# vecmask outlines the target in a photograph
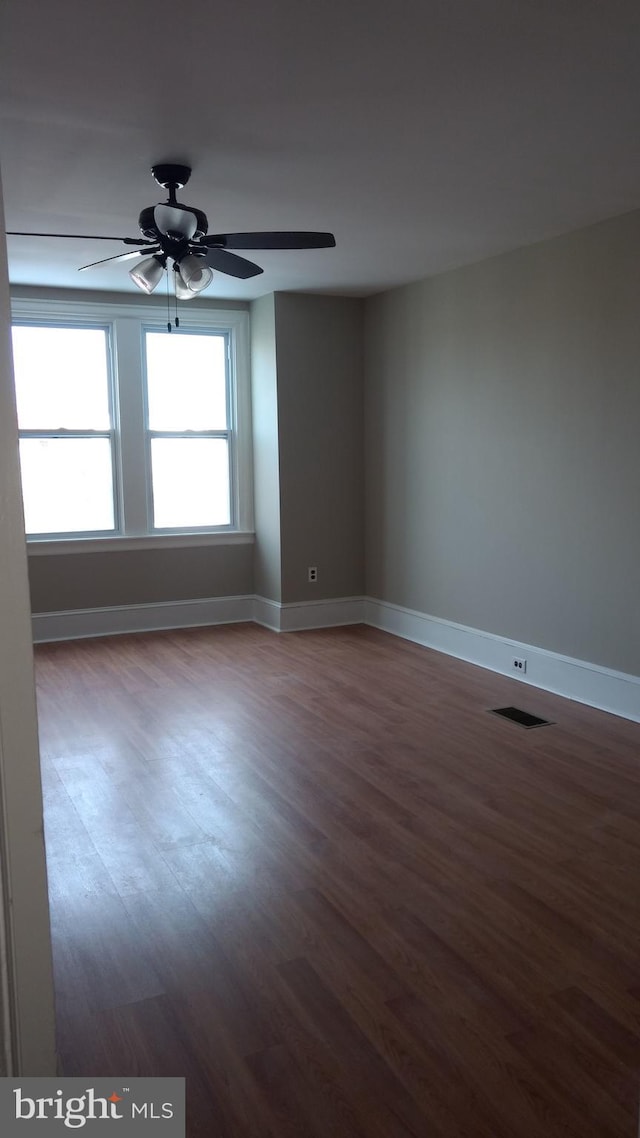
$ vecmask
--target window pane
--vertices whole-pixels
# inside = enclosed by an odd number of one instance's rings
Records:
[[[228,452],[227,439],[197,439],[153,438],[151,442],[154,524],[155,528],[177,528],[228,525],[230,521],[230,506]]]
[[[114,530],[114,517],[111,448],[109,439],[80,439],[76,438],[38,439],[29,438],[20,440],[20,452],[26,533],[35,534]]]
[[[200,335],[185,333],[162,333],[148,332],[145,337],[146,353],[149,429],[160,431],[186,431],[223,430],[227,428],[226,383],[226,341],[222,335]]]
[[[12,329],[16,391],[19,427],[24,430],[55,430],[59,428],[86,430],[106,430],[110,429],[109,394],[106,333],[104,329],[54,327],[18,325]]]

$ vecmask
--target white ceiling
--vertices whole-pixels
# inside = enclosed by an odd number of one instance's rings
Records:
[[[633,0],[362,0],[3,0],[0,59],[2,131],[0,148],[8,229],[136,236],[139,209],[163,199],[148,171],[154,161],[181,160],[193,165],[193,177],[180,199],[207,212],[211,230],[306,228],[334,231],[336,250],[254,254],[265,275],[243,283],[217,274],[208,296],[252,298],[282,288],[365,294],[464,264],[640,206],[640,6]],[[78,275],[76,266],[111,254],[106,242],[9,238],[10,270],[14,283],[135,291],[124,263]]]

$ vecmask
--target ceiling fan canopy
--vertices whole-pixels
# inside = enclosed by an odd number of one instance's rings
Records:
[[[150,293],[156,288],[172,261],[176,297],[183,300],[190,299],[210,285],[214,270],[241,279],[249,279],[263,272],[261,267],[231,250],[283,250],[331,248],[335,246],[335,239],[332,233],[309,231],[251,232],[224,234],[208,234],[208,218],[202,210],[178,202],[176,195],[189,181],[191,168],[184,165],[165,163],[154,165],[151,172],[157,184],[168,191],[167,201],[142,209],[138,221],[141,237],[111,238],[72,234],[8,233],[11,236],[66,237],[87,240],[115,240],[137,248],[81,266],[80,272],[106,263],[145,257],[130,270],[129,276],[143,291]]]

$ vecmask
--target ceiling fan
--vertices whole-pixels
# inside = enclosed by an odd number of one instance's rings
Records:
[[[176,297],[180,300],[191,299],[210,285],[215,270],[240,279],[247,279],[262,273],[262,268],[230,250],[282,250],[330,248],[335,246],[335,239],[332,233],[301,231],[256,232],[221,234],[208,234],[208,218],[201,210],[181,204],[176,199],[176,192],[186,186],[191,174],[191,167],[165,163],[152,166],[152,173],[157,184],[167,190],[169,195],[166,202],[143,209],[139,216],[140,238],[119,238],[70,234],[7,232],[11,236],[28,236],[120,241],[136,249],[82,266],[80,272],[105,263],[143,257],[129,272],[131,278],[145,293],[150,293],[157,287],[169,263],[173,263]]]

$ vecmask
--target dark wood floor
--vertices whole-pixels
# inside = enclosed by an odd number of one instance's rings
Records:
[[[40,647],[37,666],[61,1064],[64,1074],[186,1075],[190,1138],[529,1138],[627,1138],[637,1133],[640,1056],[640,727],[365,628],[277,636],[252,625],[127,637]],[[555,721],[555,725],[530,732],[486,712],[510,702]]]

